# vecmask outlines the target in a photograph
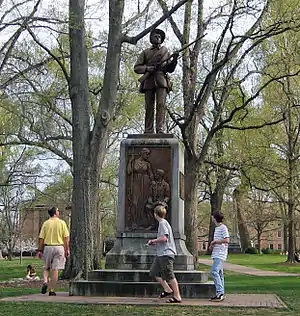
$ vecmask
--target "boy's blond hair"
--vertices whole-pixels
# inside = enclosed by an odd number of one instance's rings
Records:
[[[166,214],[167,212],[165,207],[161,205],[159,205],[154,208],[154,213],[161,218],[165,218],[166,216]]]

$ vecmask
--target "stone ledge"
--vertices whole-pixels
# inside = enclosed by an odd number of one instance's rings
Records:
[[[94,270],[89,272],[88,276],[88,280],[93,281],[125,281],[146,282],[150,282],[154,280],[149,274],[149,270],[123,270],[105,269],[102,270]],[[178,271],[174,270],[178,282],[195,282],[199,283],[208,281],[208,272],[200,271],[181,271],[183,270]]]
[[[158,282],[127,282],[105,281],[89,281],[84,280],[78,281],[70,282],[69,294],[77,296],[117,296],[124,297],[122,296],[137,297],[146,297],[157,296],[161,292],[161,288]],[[188,298],[209,298],[215,294],[215,287],[213,282],[194,283],[184,282],[178,284],[179,285],[182,296]]]
[[[145,133],[143,134],[128,134],[127,138],[130,139],[147,139],[151,138],[158,139],[171,138],[175,138],[177,137],[173,134],[169,134],[161,133],[163,134],[151,133]]]

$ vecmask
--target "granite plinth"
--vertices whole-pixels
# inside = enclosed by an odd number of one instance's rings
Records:
[[[93,270],[88,273],[88,281],[108,281],[141,282],[151,282],[152,278],[149,275],[149,270],[125,270],[103,269]],[[186,282],[203,283],[208,281],[208,272],[200,271],[175,271],[176,277],[179,283],[182,282]]]
[[[110,269],[129,270],[133,269],[142,270],[149,270],[156,256],[156,247],[150,246],[146,246],[147,240],[156,238],[156,233],[141,233],[135,232],[129,233],[122,233],[117,235],[117,238],[113,248],[107,253],[106,258],[105,268]],[[183,240],[175,237],[175,241],[177,252],[177,256],[175,257],[174,268],[176,270],[182,270],[189,271],[194,270],[194,260],[192,255],[188,251]]]
[[[156,246],[147,246],[148,240],[157,238],[157,230],[150,222],[145,225],[143,221],[149,214],[145,212],[144,202],[138,207],[132,202],[136,196],[141,195],[146,186],[135,186],[133,180],[139,177],[128,177],[132,172],[132,161],[138,157],[143,148],[149,149],[150,154],[147,161],[153,171],[160,169],[165,171],[167,181],[171,193],[168,208],[167,219],[172,227],[177,254],[175,257],[174,268],[182,296],[186,298],[209,298],[215,294],[215,287],[213,283],[208,281],[208,272],[195,271],[194,259],[191,253],[186,249],[184,230],[184,152],[182,144],[174,135],[164,134],[143,134],[141,135],[128,135],[128,138],[121,143],[120,154],[119,187],[117,221],[116,240],[113,247],[106,255],[105,270],[97,270],[89,272],[87,280],[74,281],[70,283],[70,295],[85,296],[157,297],[162,290],[160,284],[152,279],[149,275],[149,269],[157,254]],[[140,209],[140,213],[135,211]],[[148,192],[146,198],[148,199]]]
[[[243,253],[242,249],[239,243],[230,243],[228,247],[228,252],[231,253]]]
[[[156,134],[146,133],[144,134],[129,134],[127,138],[130,139],[158,139],[175,138],[175,135],[171,134]]]
[[[131,224],[128,220],[129,205],[128,192],[133,194],[132,187],[128,185],[128,177],[127,168],[130,157],[136,157],[142,148],[150,148],[152,153],[148,159],[153,169],[163,168],[166,172],[171,193],[167,217],[172,227],[177,253],[174,265],[174,270],[184,270],[191,271],[195,269],[193,256],[187,249],[185,243],[186,238],[184,234],[184,149],[181,143],[174,135],[168,134],[134,134],[128,136],[128,138],[122,141],[120,151],[119,188],[116,239],[114,246],[107,254],[105,268],[108,269],[149,269],[156,255],[156,251],[155,247],[144,247],[148,240],[156,238],[156,231],[137,230],[138,225],[133,229]],[[136,190],[134,194],[138,195],[140,190]]]
[[[69,294],[77,296],[97,296],[148,297],[157,296],[161,291],[161,287],[159,283],[153,282],[147,270],[134,271],[128,270],[97,270],[89,272],[88,280],[84,280],[74,281],[70,283]],[[181,293],[184,298],[209,298],[215,294],[215,288],[213,283],[208,281],[208,273],[199,271],[175,271],[176,277],[178,280]]]

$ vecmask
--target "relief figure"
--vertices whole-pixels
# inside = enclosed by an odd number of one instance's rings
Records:
[[[129,203],[127,213],[126,223],[127,229],[131,230],[135,230],[140,228],[143,221],[144,214],[143,213],[144,208],[149,196],[150,188],[151,181],[153,181],[153,174],[151,164],[149,161],[149,157],[151,153],[150,149],[146,148],[142,148],[140,152],[138,157],[134,157],[130,158],[127,167],[127,173],[129,177],[128,186],[128,199]]]

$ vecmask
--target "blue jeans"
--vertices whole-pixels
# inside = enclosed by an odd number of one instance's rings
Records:
[[[211,272],[216,289],[216,294],[224,294],[225,292],[224,278],[223,267],[224,260],[218,258],[214,258],[212,267]]]

